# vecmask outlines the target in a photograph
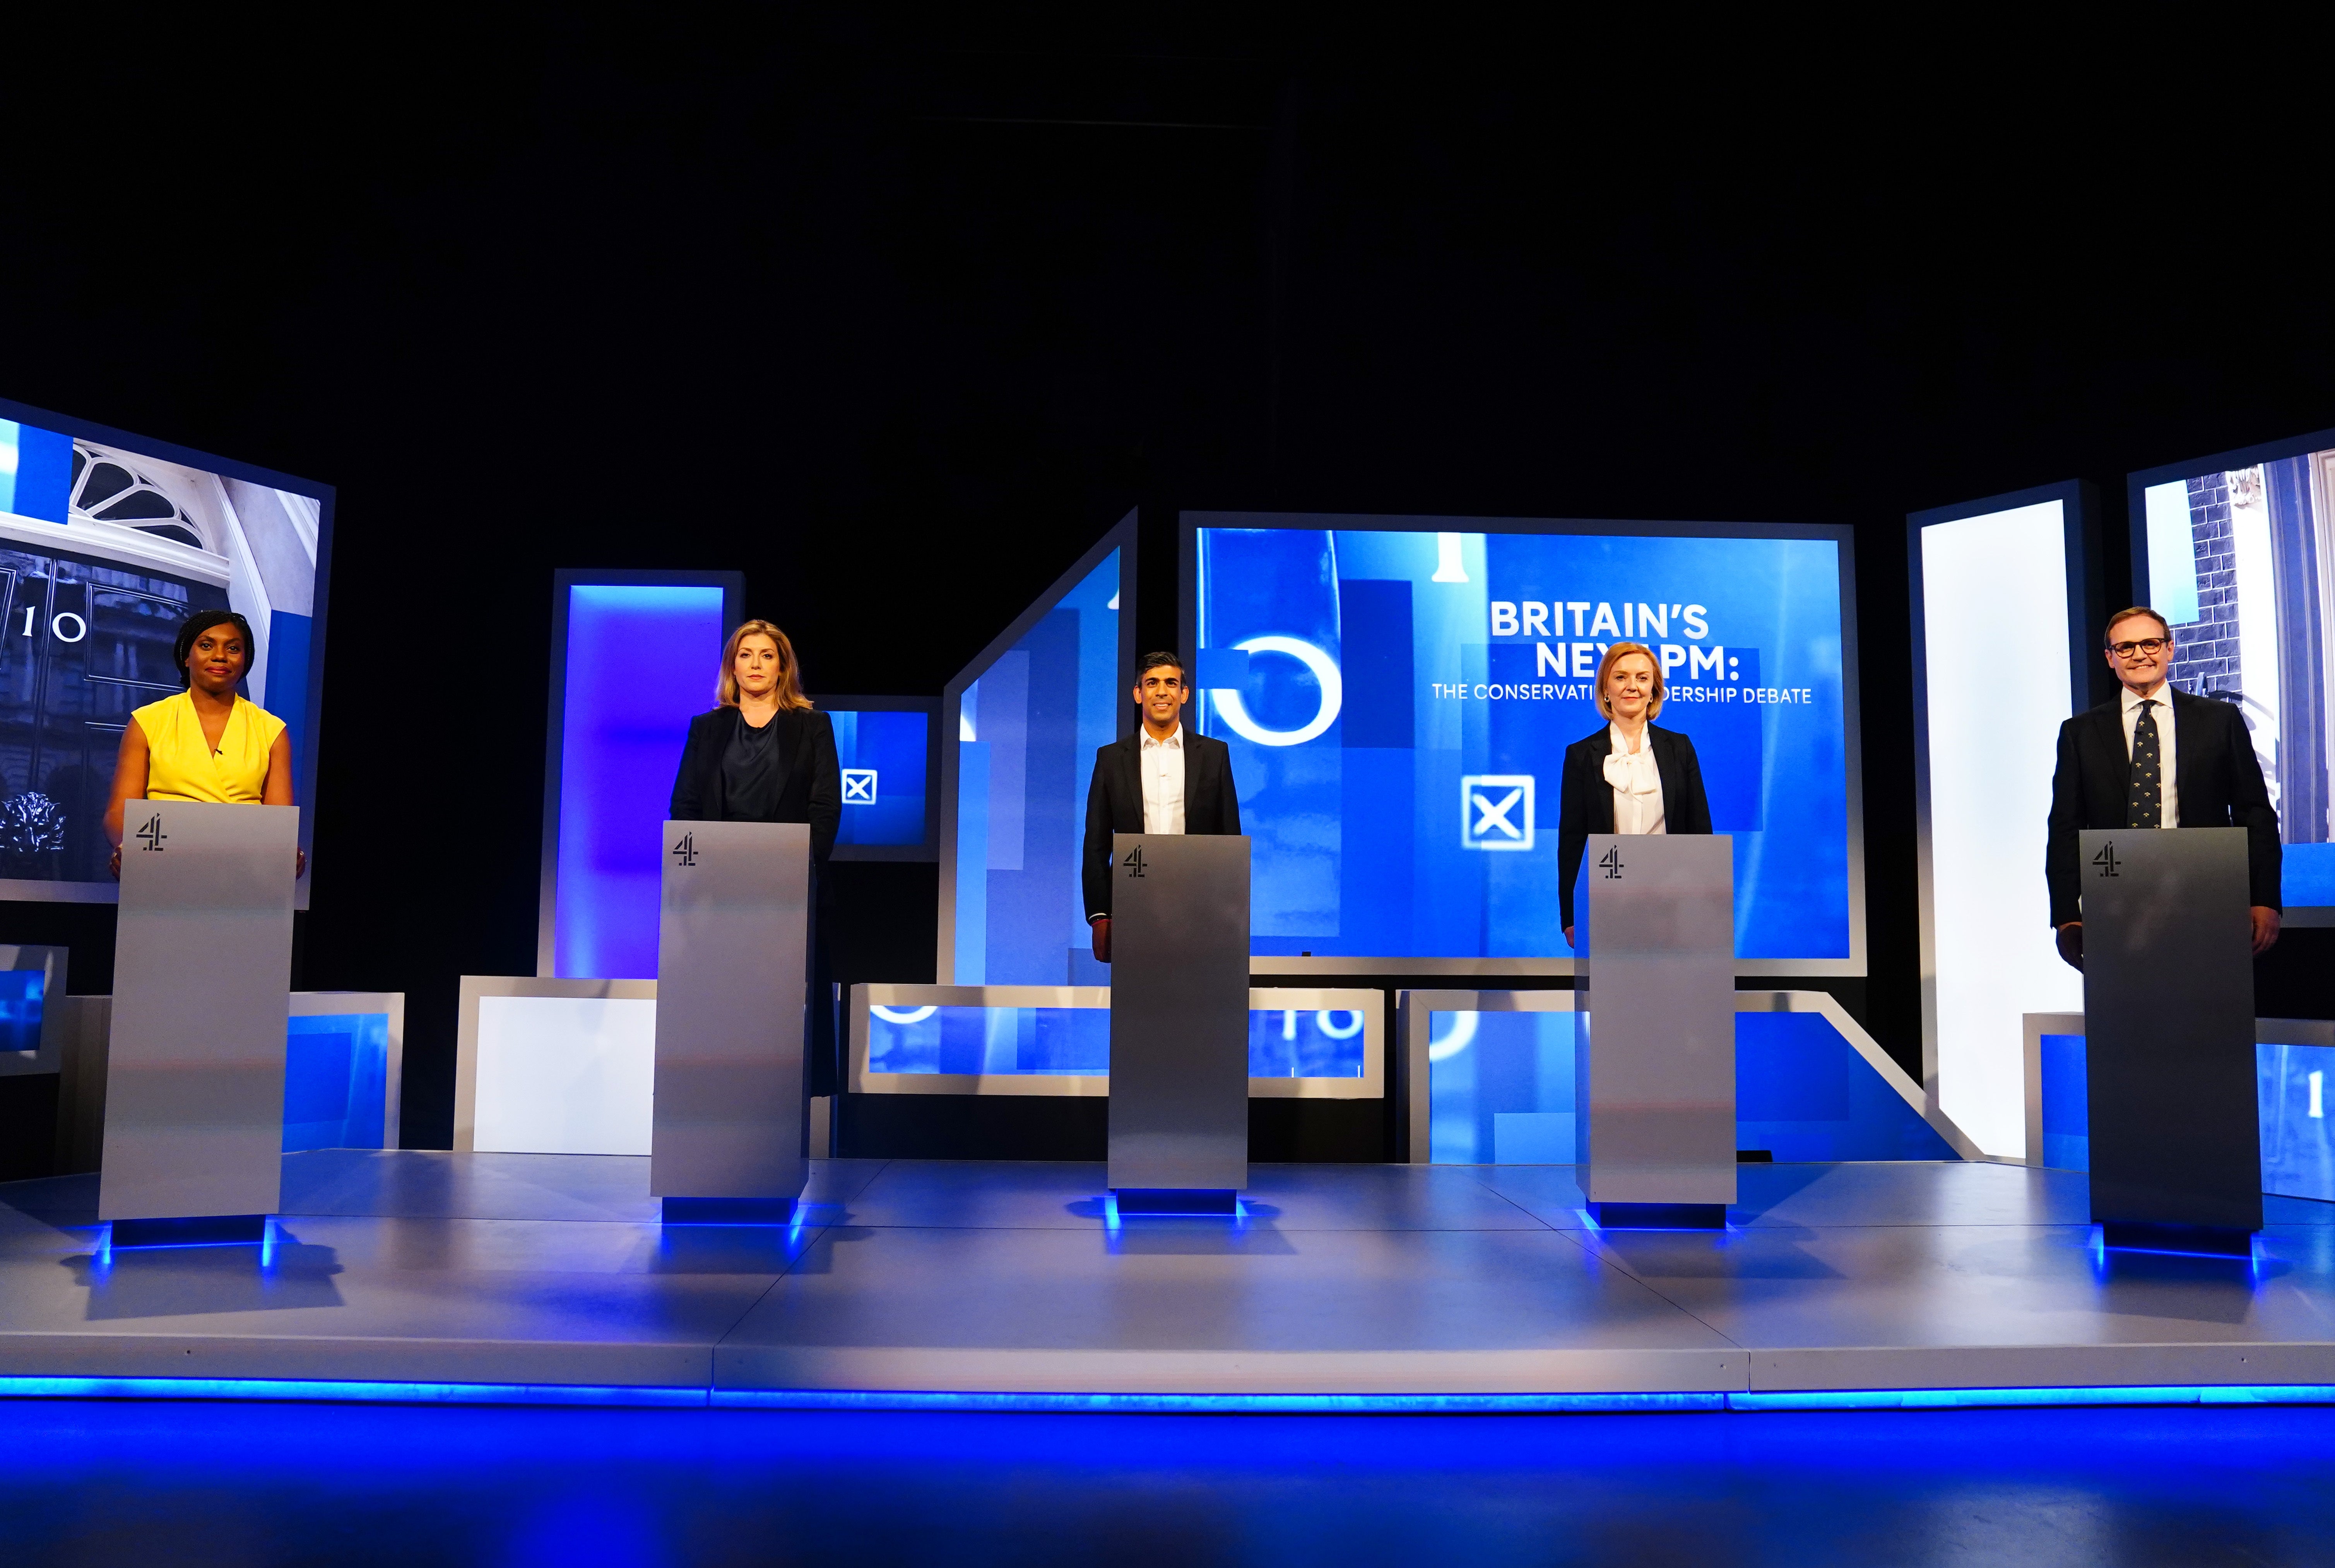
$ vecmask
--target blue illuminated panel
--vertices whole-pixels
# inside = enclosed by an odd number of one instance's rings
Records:
[[[0,971],[0,1050],[31,1052],[39,1050],[44,1003],[44,972],[39,969]]]
[[[382,1148],[391,1142],[384,1126],[389,1021],[386,1012],[291,1017],[288,1021],[283,1147],[286,1153],[324,1148]]]
[[[718,586],[574,585],[569,586],[560,761],[555,971],[562,978],[654,978],[657,973],[660,833],[691,718],[713,707],[724,628],[724,591]]]
[[[1115,549],[964,692],[957,711],[942,719],[955,725],[958,748],[954,972],[947,979],[956,984],[1108,984],[1109,971],[1091,957],[1079,870],[1086,793],[1097,749],[1117,739],[1119,715],[1133,682],[1119,671],[1120,552]]]
[[[964,1006],[878,1007],[869,1008],[868,1071],[877,1073],[1100,1076],[1109,1072],[1109,1012],[1104,1008],[1025,1008]],[[1260,1010],[1250,1012],[1249,1075],[1255,1078],[1363,1078],[1365,1019],[1352,1011]]]
[[[1952,1148],[1822,1015],[1812,1013],[1737,1013],[1736,1018],[1738,1147],[1768,1149],[1778,1162],[1955,1158]],[[1574,1012],[1438,1011],[1429,1015],[1429,1074],[1430,1158],[1434,1163],[1572,1164],[1574,1155]]]
[[[2335,1047],[2262,1043],[2256,1046],[2262,1192],[2335,1203],[2335,1118],[2330,1118],[2329,1091],[2335,1079]],[[2088,1171],[2088,1088],[2085,1037],[2077,1033],[2043,1036],[2041,1108],[2044,1129],[2044,1164],[2051,1168]]]
[[[929,713],[920,710],[830,710],[842,775],[843,801],[837,846],[922,847],[926,841]]]
[[[1833,539],[1536,533],[1392,531],[1212,526],[1197,529],[1197,729],[1228,742],[1254,856],[1254,953],[1280,955],[1476,958],[1568,956],[1555,895],[1564,749],[1603,727],[1591,693],[1598,655],[1616,640],[1648,643],[1665,664],[1671,694],[1658,721],[1693,739],[1718,832],[1733,835],[1738,953],[1746,959],[1852,959],[1841,548]]]
[[[2335,1049],[2308,1045],[2259,1044],[2257,1057],[2263,1192],[2335,1203],[2335,1120],[2329,1116],[2329,1089],[2335,1082]]]
[[[2084,1037],[2079,1034],[2043,1034],[2040,1040],[2042,1133],[2042,1162],[2045,1167],[2075,1171],[2088,1171],[2088,1094]]]

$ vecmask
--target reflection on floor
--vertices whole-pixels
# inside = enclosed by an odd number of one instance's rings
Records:
[[[2079,1176],[2000,1165],[1906,1162],[1742,1167],[1742,1197],[1725,1233],[1596,1231],[1568,1166],[1256,1166],[1238,1220],[1130,1219],[1114,1224],[1100,1203],[1101,1167],[1061,1163],[822,1162],[797,1227],[660,1227],[640,1158],[320,1151],[286,1157],[285,1215],[272,1266],[251,1247],[99,1253],[92,1177],[0,1186],[0,1377],[344,1380],[576,1390],[573,1398],[745,1403],[872,1392],[1187,1398],[1284,1396],[1300,1406],[1516,1396],[1645,1395],[1670,1408],[1817,1390],[2335,1385],[2335,1206],[2278,1198],[2253,1263],[2098,1253]]]

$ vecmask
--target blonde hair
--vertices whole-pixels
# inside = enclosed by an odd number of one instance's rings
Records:
[[[1648,721],[1659,714],[1666,693],[1666,682],[1661,660],[1652,649],[1642,644],[1633,642],[1611,644],[1600,662],[1595,681],[1594,699],[1601,713],[1611,721],[1613,711],[1606,691],[1606,682],[1610,672],[1621,657],[1632,653],[1643,654],[1652,663],[1653,670],[1653,686],[1647,711]]]
[[[814,705],[801,689],[799,661],[788,637],[780,628],[766,620],[755,619],[743,623],[731,634],[724,646],[717,685],[717,700],[720,706],[738,707],[740,695],[734,665],[740,645],[746,637],[759,634],[770,638],[779,653],[779,668],[775,696],[780,709],[810,710]]]

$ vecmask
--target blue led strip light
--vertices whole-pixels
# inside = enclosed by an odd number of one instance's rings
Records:
[[[566,1405],[749,1408],[1090,1413],[1342,1414],[1528,1414],[2142,1406],[2335,1404],[2335,1385],[2171,1386],[1742,1392],[1243,1394],[774,1389],[295,1379],[0,1376],[0,1398],[265,1400],[442,1404]]]

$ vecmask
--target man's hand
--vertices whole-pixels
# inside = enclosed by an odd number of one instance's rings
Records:
[[[2266,906],[2251,906],[2252,952],[2257,955],[2263,953],[2278,941],[2282,924],[2282,916],[2279,911]]]
[[[1090,921],[1093,955],[1099,963],[1110,963],[1110,916],[1095,916]]]
[[[1563,929],[1568,945],[1578,947],[1574,935],[1574,927],[1567,926]]]
[[[2079,972],[2083,969],[2083,943],[2082,922],[2076,921],[2068,923],[2059,927],[2056,934],[2059,953],[2065,962]]]

